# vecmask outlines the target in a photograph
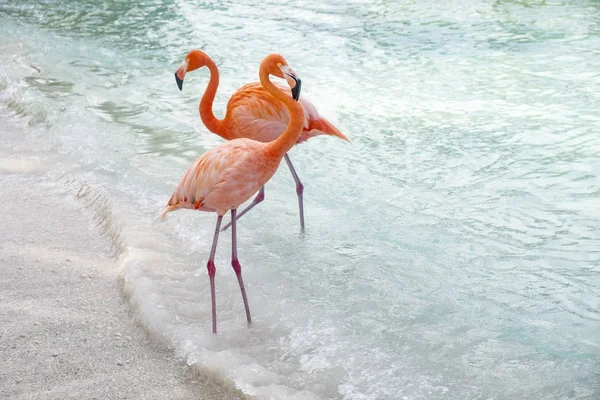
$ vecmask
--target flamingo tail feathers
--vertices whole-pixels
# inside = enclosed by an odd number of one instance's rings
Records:
[[[315,136],[321,134],[337,137],[350,143],[350,140],[333,125],[324,118],[318,118],[320,119],[310,121],[309,130],[312,131],[319,131],[310,136]]]
[[[178,201],[176,202],[173,201],[173,195],[167,204],[163,209],[163,210],[158,213],[158,217],[159,216],[162,221],[166,218],[166,214],[177,210],[181,207]]]

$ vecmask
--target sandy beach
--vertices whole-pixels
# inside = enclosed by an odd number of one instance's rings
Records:
[[[0,231],[0,353],[0,399],[222,399],[237,398],[218,385],[194,374],[181,359],[177,359],[168,349],[159,348],[136,326],[123,301],[118,284],[118,267],[111,258],[107,243],[100,235],[94,224],[69,193],[63,192],[47,175],[43,167],[34,162],[4,159],[0,163],[0,200],[4,206]]]

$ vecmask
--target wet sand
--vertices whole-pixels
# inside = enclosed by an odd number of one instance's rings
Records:
[[[120,270],[110,255],[110,248],[91,219],[69,193],[64,191],[47,174],[43,165],[25,160],[1,156],[9,154],[10,149],[0,148],[0,201],[3,207],[0,228],[0,360],[0,399],[225,399],[238,398],[220,386],[197,375],[167,349],[157,347],[135,323],[129,314],[118,286]]]

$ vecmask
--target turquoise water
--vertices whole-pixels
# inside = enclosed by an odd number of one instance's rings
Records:
[[[169,345],[194,368],[249,397],[271,399],[600,399],[600,3],[592,1],[548,2],[503,1],[423,2],[362,1],[240,2],[154,1],[142,2],[24,1],[0,2],[0,141],[13,145],[15,158],[25,155],[53,166],[48,173],[85,200],[123,268],[124,292],[140,322],[153,338]],[[230,237],[223,234],[216,257],[219,335],[210,334],[210,298],[205,267],[216,217],[209,213],[180,212],[161,222],[155,219],[186,167],[200,154],[223,141],[203,128],[196,106],[209,78],[206,69],[188,74],[183,93],[176,88],[173,72],[190,49],[201,48],[214,58],[222,74],[214,112],[221,117],[228,97],[242,84],[257,80],[258,63],[267,53],[280,52],[303,79],[303,94],[353,142],[318,137],[290,152],[305,187],[307,234],[299,234],[294,182],[284,165],[266,188],[267,200],[245,217],[239,225],[239,252],[255,324],[248,330],[237,283],[229,265]],[[10,127],[27,124],[27,137],[15,137]]]

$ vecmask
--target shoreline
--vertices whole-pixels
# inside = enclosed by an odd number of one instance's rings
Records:
[[[5,361],[0,376],[0,398],[27,399],[235,399],[239,397],[210,379],[202,377],[162,345],[153,342],[132,317],[119,286],[119,269],[111,257],[109,246],[96,227],[72,196],[48,177],[43,166],[20,159],[2,159],[0,163],[0,177],[2,184],[0,199],[4,205],[3,220],[0,230],[0,357]]]

